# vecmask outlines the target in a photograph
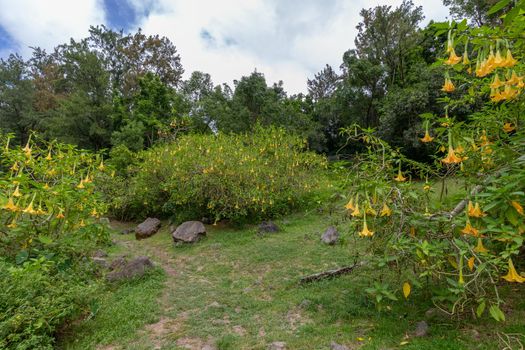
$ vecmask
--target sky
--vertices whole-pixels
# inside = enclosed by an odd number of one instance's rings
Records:
[[[25,59],[31,55],[31,47],[41,47],[48,51],[71,38],[80,39],[87,36],[90,25],[104,24],[110,28],[132,32],[141,27],[146,34],[157,34],[168,37],[177,47],[187,77],[195,70],[210,73],[215,84],[229,83],[256,70],[265,74],[268,84],[282,80],[286,91],[293,93],[306,92],[306,79],[311,78],[327,64],[337,67],[341,64],[343,53],[354,46],[360,9],[383,5],[398,6],[403,0],[190,0],[0,0],[0,58],[5,58],[11,53],[20,53]],[[440,0],[414,0],[415,5],[422,5],[425,16],[424,25],[430,20],[446,20],[448,12]]]

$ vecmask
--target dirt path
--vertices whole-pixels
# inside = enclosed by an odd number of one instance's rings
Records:
[[[135,256],[144,255],[150,257],[155,264],[163,269],[166,274],[166,279],[162,293],[158,299],[160,314],[160,319],[155,323],[146,325],[143,329],[138,332],[141,338],[147,338],[141,340],[141,343],[150,343],[154,349],[162,349],[168,338],[173,338],[174,335],[182,334],[183,326],[189,315],[188,311],[179,312],[176,317],[171,317],[175,313],[172,301],[172,294],[178,283],[178,277],[188,263],[191,259],[187,256],[181,255],[177,257],[174,252],[171,240],[167,240],[165,236],[169,235],[167,225],[163,225],[159,232],[149,239],[141,240],[135,240],[132,234],[114,236],[114,242],[119,246],[128,254],[125,255]],[[184,349],[197,350],[205,349],[210,350],[216,349],[211,339],[204,340],[199,338],[185,337],[179,337],[176,342],[177,347]],[[120,231],[134,227],[134,223],[129,223],[114,221],[110,224],[115,230]]]

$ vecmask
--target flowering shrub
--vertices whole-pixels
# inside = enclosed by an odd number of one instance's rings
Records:
[[[305,141],[298,137],[289,135],[282,130],[273,128],[266,130],[259,127],[255,133],[240,135],[186,135],[171,143],[158,146],[139,155],[142,164],[131,170],[132,176],[127,180],[115,178],[117,182],[126,183],[126,189],[119,196],[111,195],[115,213],[134,217],[153,215],[175,216],[176,220],[208,218],[215,220],[228,219],[233,221],[254,220],[287,212],[292,208],[302,204],[306,195],[316,187],[316,176],[326,165],[325,159],[305,150]],[[107,188],[116,188],[110,184]]]
[[[83,258],[97,245],[108,240],[107,232],[99,221],[99,215],[105,211],[94,190],[92,179],[98,172],[104,171],[103,161],[93,154],[78,150],[73,147],[55,143],[44,144],[30,140],[25,147],[10,147],[10,136],[2,136],[0,184],[0,349],[52,349],[53,334],[64,321],[76,315],[85,308],[95,287],[89,262]]]
[[[369,152],[356,167],[357,173],[346,208],[347,215],[352,218],[351,226],[356,235],[369,240],[371,255],[365,258],[377,266],[395,265],[400,273],[399,285],[394,288],[407,299],[410,294],[424,285],[431,287],[434,303],[451,314],[459,315],[471,311],[479,317],[486,313],[498,321],[504,320],[505,316],[500,307],[503,301],[497,289],[504,283],[525,283],[523,255],[519,255],[523,248],[525,189],[525,164],[524,101],[525,47],[521,36],[525,25],[525,18],[517,9],[525,3],[521,1],[505,18],[503,26],[498,28],[468,28],[466,22],[436,25],[437,29],[449,32],[446,49],[448,57],[441,61],[447,67],[442,92],[443,116],[422,115],[426,133],[419,140],[435,149],[435,161],[431,165],[414,162],[373,135],[375,131],[352,128],[346,131],[349,138],[358,139],[369,147]],[[442,198],[450,178],[459,181],[466,190],[458,192],[455,203],[446,203],[436,198]],[[375,301],[398,300],[391,287],[377,282],[367,291],[373,296],[383,295]],[[454,111],[469,105],[475,110],[466,121],[454,119]]]

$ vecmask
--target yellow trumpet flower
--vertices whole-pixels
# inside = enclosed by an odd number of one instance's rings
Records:
[[[465,65],[469,64],[470,62],[470,60],[469,60],[467,51],[465,50],[463,55],[463,59],[462,63]]]
[[[13,197],[19,197],[23,194],[20,193],[20,185],[16,185],[15,192],[13,192]]]
[[[467,213],[468,211],[468,216],[471,217],[480,218],[486,216],[486,215],[481,209],[479,203],[477,203],[473,204],[472,201],[469,201],[468,206]]]
[[[455,91],[455,87],[453,83],[450,78],[446,77],[445,80],[444,84],[441,90],[445,92],[451,92]]]
[[[397,176],[394,179],[395,181],[400,182],[404,182],[408,179],[404,177],[401,171],[401,169],[399,169],[398,172]]]
[[[524,215],[524,209],[519,202],[515,201],[511,201],[511,204],[520,215]]]
[[[64,219],[65,217],[63,213],[63,210],[61,209],[59,209],[59,212],[56,216],[57,219]]]
[[[356,201],[355,208],[351,214],[353,217],[357,217],[361,216],[361,213],[359,207],[359,203],[357,202]]]
[[[29,158],[31,155],[31,151],[32,151],[29,145],[29,140],[26,145],[23,149],[24,152],[27,158]]]
[[[454,65],[462,61],[462,59],[461,57],[456,55],[454,48],[452,47],[450,50],[449,58],[445,61],[444,62],[445,64],[450,65]]]
[[[493,89],[497,89],[506,84],[499,79],[499,74],[495,74],[493,81],[489,86]]]
[[[478,240],[477,245],[473,250],[477,253],[487,253],[488,251],[489,250],[485,248],[482,242],[482,240],[479,236]]]
[[[48,154],[45,159],[48,161],[52,160],[51,151],[50,149],[48,153]]]
[[[350,210],[353,211],[355,210],[355,207],[353,202],[353,198],[351,198],[347,204],[345,206],[346,209],[350,211]]]
[[[419,140],[424,143],[432,142],[434,138],[430,136],[429,132],[428,131],[427,129],[424,136],[424,137]]]
[[[36,212],[33,208],[33,203],[35,195],[27,207],[21,212],[32,215],[33,214],[37,214],[37,210]]]
[[[509,258],[508,263],[508,271],[507,275],[501,277],[504,279],[509,282],[514,282],[521,283],[525,282],[525,278],[519,275],[515,268],[513,264],[512,259]]]
[[[443,159],[441,161],[446,164],[454,164],[461,163],[463,159],[457,156],[456,155],[454,150],[450,145],[449,147],[447,156]]]
[[[465,226],[461,232],[466,235],[471,235],[475,237],[479,237],[479,230],[475,228],[471,225],[470,220],[469,221],[468,218]]]
[[[518,61],[514,59],[510,50],[511,49],[507,49],[506,57],[504,61],[502,66],[505,67],[509,67],[509,68],[514,66],[517,62]]]
[[[359,236],[362,237],[370,237],[374,235],[374,232],[369,230],[367,225],[366,216],[365,214],[364,218],[364,222],[362,231],[359,232]]]
[[[509,133],[515,130],[515,126],[511,123],[504,123],[503,128],[504,132]]]
[[[8,201],[2,208],[7,210],[15,212],[19,210],[19,207],[13,203],[15,202],[11,196],[8,200]]]
[[[386,202],[385,202],[380,213],[381,218],[382,217],[386,216],[390,216],[392,215],[392,211],[391,210],[388,206]]]
[[[83,189],[85,188],[84,184],[84,180],[79,181],[81,182],[76,186],[78,189]]]

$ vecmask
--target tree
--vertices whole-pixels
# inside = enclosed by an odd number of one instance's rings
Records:
[[[464,18],[469,19],[471,23],[477,26],[490,25],[499,25],[501,22],[497,14],[489,15],[487,13],[492,6],[499,2],[499,0],[443,0],[443,4],[449,8],[450,13],[454,19],[458,19],[460,20]]]
[[[339,75],[335,72],[331,66],[327,64],[323,70],[315,74],[314,79],[308,79],[307,84],[308,89],[308,93],[312,98],[316,102],[322,99],[331,97],[336,90],[337,89],[337,85],[340,79]]]
[[[403,85],[408,67],[406,60],[411,50],[417,45],[419,38],[418,25],[424,17],[422,7],[415,7],[411,0],[404,0],[400,6],[393,10],[391,6],[378,6],[374,8],[361,10],[362,21],[357,25],[358,33],[355,41],[357,57],[362,58],[366,58],[373,64],[379,64],[385,66],[388,77],[387,82],[389,85],[395,83]]]
[[[28,66],[20,56],[16,55],[10,55],[7,60],[0,59],[0,127],[2,131],[15,133],[16,141],[21,143],[25,142],[28,138],[30,131],[36,128],[37,122],[32,107],[34,100],[34,87],[28,70]]]

